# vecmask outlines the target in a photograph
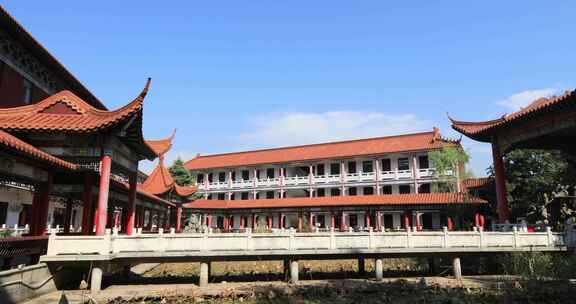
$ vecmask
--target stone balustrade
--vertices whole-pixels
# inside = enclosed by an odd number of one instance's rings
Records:
[[[169,234],[160,229],[158,234],[145,234],[137,233],[131,236],[108,232],[102,236],[59,236],[54,233],[50,234],[47,255],[42,259],[46,261],[71,259],[75,260],[79,257],[99,256],[113,259],[119,255],[126,257],[131,255],[140,256],[147,254],[158,257],[164,255],[174,256],[235,255],[275,255],[279,254],[298,255],[314,254],[319,255],[326,254],[337,255],[363,252],[368,253],[390,253],[483,252],[522,251],[557,251],[564,250],[576,240],[571,234],[555,232],[548,229],[544,232],[523,232],[516,230],[508,232],[488,232],[476,229],[475,231],[456,231],[418,232],[414,231],[392,232],[334,232],[297,233],[293,230],[281,230],[275,233],[252,233],[249,228],[245,233],[218,234],[214,233],[175,234],[173,228]]]

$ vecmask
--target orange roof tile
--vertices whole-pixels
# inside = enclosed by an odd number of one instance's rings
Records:
[[[429,132],[392,136],[335,142],[307,145],[258,150],[232,153],[198,156],[186,162],[185,166],[191,170],[232,167],[241,166],[290,162],[349,157],[376,155],[386,153],[420,151],[438,149],[448,146],[460,146],[459,141],[443,139],[436,128],[431,132]]]
[[[138,197],[142,198],[143,197],[154,202],[164,204],[170,206],[174,206],[176,205],[172,203],[159,197],[154,194],[149,192],[145,189],[142,189],[141,185],[137,185],[137,193]],[[125,182],[119,181],[115,179],[110,179],[111,185],[112,185],[124,191],[129,191],[129,184]]]
[[[162,194],[168,192],[175,184],[175,182],[171,176],[167,168],[165,168],[163,164],[159,163],[148,177],[142,184],[141,187],[147,191],[154,194]]]
[[[0,150],[5,149],[9,151],[15,151],[29,158],[43,162],[56,167],[65,169],[74,170],[78,167],[74,164],[53,156],[27,143],[8,133],[4,131],[0,130]]]
[[[167,151],[171,149],[172,146],[172,142],[175,136],[176,132],[176,130],[174,130],[172,134],[167,138],[158,140],[146,140],[146,144],[148,144],[155,153],[159,156],[164,155]]]
[[[149,88],[150,80],[149,78],[145,87],[139,95],[131,102],[125,106],[114,111],[109,111],[97,109],[80,98],[70,91],[62,91],[51,96],[35,104],[12,108],[0,109],[0,129],[10,131],[47,131],[70,132],[88,133],[107,129],[120,123],[126,121],[136,115],[141,115],[143,102]]]
[[[491,177],[485,177],[481,178],[472,178],[466,179],[462,181],[462,184],[465,189],[469,189],[480,188],[485,186],[492,182],[494,179]]]
[[[571,90],[560,96],[555,96],[547,98],[539,98],[526,107],[520,110],[504,116],[498,119],[480,122],[468,122],[455,120],[449,117],[452,123],[452,128],[457,131],[473,139],[486,142],[490,141],[495,130],[520,120],[526,119],[545,112],[549,110],[571,104],[576,104],[576,90]]]
[[[190,202],[183,205],[185,208],[196,209],[240,209],[263,208],[287,208],[310,207],[327,207],[350,206],[370,206],[393,205],[421,205],[474,204],[486,204],[486,201],[465,193],[430,193],[426,194],[407,194],[385,195],[347,196],[303,198],[266,199],[252,200],[207,200],[203,199]]]

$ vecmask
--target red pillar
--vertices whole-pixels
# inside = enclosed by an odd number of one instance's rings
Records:
[[[406,210],[404,214],[404,225],[406,230],[408,230],[412,225],[412,211],[410,210]]]
[[[208,228],[211,228],[212,226],[212,215],[210,214],[208,214],[207,219],[207,224]]]
[[[273,216],[269,215],[267,217],[267,229],[270,230],[271,230],[273,226],[272,221],[272,217]]]
[[[258,215],[254,214],[252,216],[252,228],[253,230],[257,228],[257,216]]]
[[[376,230],[378,231],[382,231],[382,215],[380,211],[377,211],[376,214],[376,219],[377,225]]]
[[[331,229],[335,229],[336,220],[336,216],[335,214],[331,214]]]
[[[96,214],[96,235],[103,235],[105,232],[107,221],[107,213],[109,190],[110,178],[112,159],[111,153],[109,151],[105,151],[101,159],[101,165],[100,180],[99,189],[98,204]]]
[[[341,216],[341,223],[340,227],[341,231],[345,231],[347,230],[345,214],[342,211]]]
[[[449,231],[453,230],[453,218],[449,216],[447,218],[447,228]]]
[[[245,227],[245,217],[244,215],[240,215],[240,224],[239,222],[240,226],[239,224],[240,229],[244,229]]]
[[[181,232],[181,223],[182,211],[182,207],[178,207],[176,211],[176,221],[175,228],[176,232]]]
[[[485,219],[484,215],[480,214],[479,217],[480,223],[480,227],[484,228],[485,226]]]
[[[480,215],[479,213],[475,213],[474,218],[475,227],[479,227],[481,226],[480,223]]]
[[[229,230],[229,218],[228,216],[224,216],[223,225],[223,230],[226,232],[230,231]]]
[[[126,211],[126,220],[125,224],[126,226],[125,231],[127,235],[131,235],[134,233],[135,221],[135,206],[136,202],[137,182],[137,172],[134,172],[129,175],[129,186],[128,201]]]
[[[283,215],[280,213],[278,216],[278,229],[282,229],[283,227]]]
[[[310,231],[314,231],[315,223],[315,216],[312,215],[312,213],[310,213],[309,221],[309,225]]]
[[[367,228],[372,226],[371,225],[370,213],[368,210],[365,214],[365,225]]]
[[[499,148],[496,143],[492,143],[493,164],[495,175],[497,198],[498,215],[500,223],[506,223],[509,219],[509,211],[507,197],[507,193],[505,179],[504,166],[502,157],[501,152]]]
[[[422,230],[421,223],[421,215],[416,212],[416,227],[417,231],[418,231]]]
[[[35,220],[36,224],[32,235],[43,235],[46,229],[48,216],[49,206],[49,196],[52,189],[53,177],[52,173],[48,172],[48,180],[40,185],[38,191],[37,203],[37,208],[33,209],[33,213],[36,212],[37,216]]]
[[[70,233],[70,229],[72,212],[72,203],[73,203],[71,198],[68,198],[66,202],[65,216],[64,221],[64,233],[66,234]]]
[[[93,176],[87,172],[84,177],[83,200],[83,205],[82,228],[82,235],[89,235],[92,231],[92,211],[93,207],[92,194]]]
[[[303,229],[303,223],[302,214],[299,213],[298,218],[298,230],[300,233]]]

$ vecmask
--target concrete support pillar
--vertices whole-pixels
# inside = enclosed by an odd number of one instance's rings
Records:
[[[200,270],[199,285],[200,287],[204,287],[208,285],[209,281],[210,263],[211,262],[201,262],[200,265]]]
[[[290,282],[293,283],[298,283],[299,279],[299,268],[298,261],[293,261],[295,260],[291,261],[290,262]]]
[[[82,235],[89,235],[92,231],[92,213],[93,205],[92,194],[93,176],[87,172],[84,177],[83,198],[83,204],[82,227]]]
[[[98,204],[96,214],[96,235],[104,235],[106,227],[107,221],[107,212],[109,192],[110,178],[111,169],[112,161],[112,153],[111,149],[104,149],[103,154],[101,158],[100,179],[99,189]]]
[[[375,274],[376,280],[380,281],[383,280],[383,260],[378,258],[376,259],[375,260]]]
[[[363,257],[359,257],[358,260],[358,273],[361,274],[365,274],[365,258]]]
[[[453,271],[455,279],[460,280],[462,279],[462,274],[460,258],[459,257],[455,257],[453,260]]]
[[[134,233],[135,221],[136,194],[137,192],[137,172],[134,172],[129,175],[129,189],[127,206],[126,211],[125,231],[127,235],[131,235]]]
[[[103,271],[101,267],[100,266],[96,266],[92,268],[90,288],[92,292],[96,292],[101,290],[102,285]]]
[[[506,187],[504,167],[502,156],[496,140],[492,144],[493,164],[495,175],[496,188],[497,196],[497,204],[499,223],[506,223],[509,218],[509,212]]]

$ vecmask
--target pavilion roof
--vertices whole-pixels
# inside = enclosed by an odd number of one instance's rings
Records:
[[[378,206],[401,205],[441,205],[464,204],[486,204],[487,201],[470,195],[466,193],[427,193],[425,194],[404,194],[382,195],[348,196],[319,197],[309,198],[295,198],[244,200],[208,200],[204,199],[192,201],[183,205],[185,208],[196,209],[240,209],[263,208],[278,208],[321,207],[356,206]]]
[[[174,130],[172,134],[168,137],[164,139],[156,140],[146,140],[146,144],[159,156],[163,155],[168,152],[171,148],[172,146],[172,142],[175,136],[176,132],[176,130]]]
[[[35,104],[12,108],[0,109],[0,130],[11,132],[41,132],[87,134],[105,132],[113,128],[129,126],[126,131],[128,144],[146,158],[152,159],[156,157],[156,153],[144,141],[142,134],[143,101],[149,89],[150,79],[148,79],[144,88],[138,96],[125,106],[113,111],[97,109],[70,91],[61,91]]]
[[[142,198],[155,203],[164,204],[170,206],[175,206],[174,204],[166,200],[161,198],[145,189],[140,186],[142,185],[137,185],[137,196],[142,199]],[[119,181],[115,179],[110,179],[111,185],[112,185],[123,191],[129,191],[129,184],[126,182]]]
[[[458,121],[449,117],[452,123],[452,128],[468,137],[479,141],[490,142],[495,132],[501,129],[523,120],[548,112],[548,111],[560,109],[568,105],[576,105],[576,90],[566,91],[563,95],[544,98],[539,98],[520,110],[493,120],[477,122]]]
[[[33,55],[37,59],[58,76],[64,83],[68,89],[72,90],[95,107],[104,110],[107,108],[72,74],[23,27],[0,5],[0,28],[5,31],[13,37]]]
[[[474,189],[481,188],[489,184],[494,181],[494,177],[483,177],[481,178],[471,178],[465,179],[462,181],[462,185],[464,189]]]
[[[0,130],[0,150],[7,150],[10,154],[10,152],[19,154],[31,159],[41,162],[50,166],[59,168],[64,169],[73,170],[78,169],[76,165],[51,155],[31,145],[8,133],[4,131]]]
[[[204,156],[199,155],[185,163],[185,167],[191,170],[232,167],[265,164],[284,163],[298,161],[304,161],[361,156],[367,156],[387,153],[423,151],[443,148],[449,146],[460,147],[460,140],[450,140],[441,137],[438,129],[434,128],[432,132],[427,132],[392,136],[344,141],[278,148],[231,153],[208,155]]]

